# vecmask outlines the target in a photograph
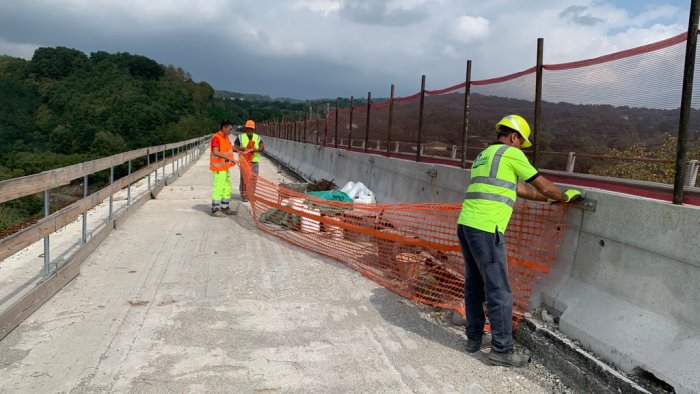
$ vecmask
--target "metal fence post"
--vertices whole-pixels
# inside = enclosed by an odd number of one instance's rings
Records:
[[[463,117],[462,144],[461,168],[466,168],[467,155],[468,141],[469,121],[470,99],[471,78],[472,64],[471,60],[467,60],[465,84],[464,114]]]
[[[165,147],[163,151],[162,162],[162,168],[163,172],[162,177],[162,181],[165,185],[166,175],[166,149]]]
[[[364,152],[368,152],[368,146],[370,122],[371,99],[371,92],[368,92],[367,101],[367,105],[366,124],[365,137],[363,146],[364,148]]]
[[[416,160],[418,163],[421,157],[422,139],[423,117],[424,104],[425,94],[425,86],[426,76],[422,74],[421,83],[420,99],[419,114],[419,119],[417,135]]]
[[[535,167],[538,161],[538,152],[539,150],[537,142],[539,139],[539,134],[541,131],[541,113],[542,91],[543,69],[543,38],[538,38],[537,43],[537,55],[536,78],[536,83],[534,117],[534,130],[530,137],[530,140],[533,146],[533,157],[532,162]]]
[[[150,193],[151,189],[151,173],[149,172],[147,176],[147,180],[148,190]],[[147,151],[147,167],[150,167],[150,151]]]
[[[328,134],[328,124],[330,109],[330,103],[326,103],[326,110],[324,124],[324,133],[323,144],[324,148],[327,145],[328,141],[327,142]],[[318,145],[318,140],[317,143]]]
[[[50,273],[50,236],[46,235],[44,238],[44,266],[45,274],[47,277]],[[45,189],[44,194],[44,217],[48,217],[50,215],[49,196],[49,191]]]
[[[339,113],[339,98],[336,98],[335,109],[335,128],[334,139],[334,143],[336,150],[338,147],[338,127],[339,121],[338,117]]]
[[[112,220],[113,218],[113,190],[110,190],[109,205],[109,213],[108,220]],[[114,178],[114,167],[110,167],[110,188],[113,184]]]
[[[390,92],[389,110],[388,119],[387,135],[386,156],[390,157],[391,131],[393,124],[393,115],[394,97],[395,85],[391,83]]]
[[[127,191],[127,206],[128,208],[131,204],[131,181],[129,181]],[[132,162],[130,159],[128,162],[128,176],[130,176],[132,171]]]
[[[685,61],[679,124],[677,146],[674,180],[673,201],[674,204],[682,204],[684,196],[684,190],[683,183],[684,179],[685,163],[687,152],[687,138],[693,89],[693,83],[695,64],[699,15],[700,13],[700,0],[691,0]]]
[[[350,99],[350,108],[349,121],[348,140],[349,138],[348,145],[348,150],[351,150],[352,146],[352,135],[353,115],[353,96],[351,96]]]
[[[82,244],[85,244],[87,241],[87,211],[86,211],[82,213]],[[83,176],[83,198],[86,198],[88,194],[88,175]]]

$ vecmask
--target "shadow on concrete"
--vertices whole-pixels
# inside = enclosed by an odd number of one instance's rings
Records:
[[[239,201],[231,200],[231,209],[236,213],[233,217],[235,222],[241,227],[249,231],[259,231],[259,230],[254,220],[252,211],[250,203]]]
[[[403,298],[384,288],[375,288],[369,302],[371,302],[384,320],[396,326],[417,334],[429,340],[461,352],[468,357],[472,357],[488,365],[487,354],[482,351],[471,354],[465,351],[466,337],[461,332],[464,328],[452,326],[446,321],[445,314],[451,316],[451,312],[447,312],[441,309],[422,305],[418,305],[407,299]]]
[[[208,214],[206,215],[211,215],[211,205],[205,204],[197,204],[197,205],[192,206],[193,210],[202,212]]]

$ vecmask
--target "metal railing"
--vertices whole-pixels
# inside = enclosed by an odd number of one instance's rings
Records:
[[[43,195],[44,217],[35,223],[0,240],[0,266],[9,257],[43,239],[43,266],[35,287],[31,291],[4,299],[17,300],[6,307],[0,297],[0,340],[9,333],[30,314],[78,274],[80,264],[119,223],[125,219],[130,211],[156,196],[169,181],[178,177],[181,172],[189,167],[205,150],[208,136],[185,141],[140,149],[19,178],[0,181],[0,203],[38,194]],[[69,257],[52,259],[50,246],[51,234],[80,218],[82,223],[78,245]],[[83,193],[81,199],[52,213],[50,209],[50,190],[67,185],[82,178]],[[109,184],[88,196],[88,181],[90,175],[109,169]],[[89,226],[87,212],[106,200],[108,201],[108,214],[103,222]],[[126,203],[121,209],[114,211],[114,194],[126,188]],[[135,199],[132,195],[133,184],[146,178],[147,190]],[[126,165],[127,175],[115,180],[115,167]],[[133,171],[133,163],[137,160],[146,162],[143,167]],[[170,164],[171,168],[170,174],[166,175],[166,168]]]

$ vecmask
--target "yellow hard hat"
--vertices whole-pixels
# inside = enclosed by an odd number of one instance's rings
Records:
[[[255,123],[253,120],[247,120],[244,127],[247,128],[255,129],[256,128]]]
[[[517,132],[523,137],[524,141],[521,148],[528,148],[532,146],[532,144],[529,139],[531,131],[529,126],[526,120],[522,117],[518,115],[508,115],[502,118],[496,125],[497,131],[502,125]]]

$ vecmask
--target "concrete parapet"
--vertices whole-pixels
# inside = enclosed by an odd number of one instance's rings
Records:
[[[569,216],[569,224],[559,258],[533,298],[533,308],[543,303],[560,314],[560,330],[600,356],[630,373],[648,372],[673,386],[678,393],[700,392],[700,213],[700,208],[689,206],[675,206],[665,202],[600,190],[586,190],[586,197],[597,200],[595,212],[572,209]],[[461,201],[469,176],[468,170],[442,165],[421,163],[287,141],[267,137],[266,149],[272,156],[311,179],[334,179],[339,186],[348,181],[361,181],[373,191],[379,202],[430,202]]]

